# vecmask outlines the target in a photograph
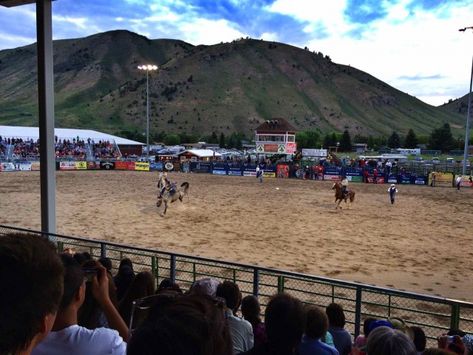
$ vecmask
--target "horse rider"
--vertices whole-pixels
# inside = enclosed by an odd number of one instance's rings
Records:
[[[342,194],[343,198],[345,198],[348,192],[348,180],[346,176],[344,175],[343,174],[341,182]]]

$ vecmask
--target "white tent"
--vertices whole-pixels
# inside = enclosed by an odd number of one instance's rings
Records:
[[[97,143],[100,140],[114,141],[118,145],[139,145],[143,146],[144,144],[139,142],[92,130],[82,129],[55,128],[54,131],[55,136],[62,140],[67,139],[71,140],[78,137],[82,140],[86,141],[89,138]],[[5,126],[0,125],[0,135],[4,138],[12,138],[33,139],[35,140],[39,138],[39,127]]]

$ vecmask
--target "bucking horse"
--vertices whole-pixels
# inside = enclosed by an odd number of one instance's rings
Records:
[[[350,202],[349,203],[348,207],[350,207],[353,202],[355,198],[355,191],[354,191],[350,189],[344,194],[343,193],[342,186],[340,182],[335,182],[333,186],[332,185],[332,190],[335,190],[335,201],[336,205],[335,209],[342,208],[340,205],[343,200],[346,204],[348,200]]]
[[[182,202],[184,197],[188,194],[189,186],[189,182],[184,182],[177,188],[175,184],[171,183],[166,179],[166,183],[162,190],[160,190],[157,199],[156,207],[157,205],[158,209],[164,202],[164,211],[159,215],[163,216],[166,214],[168,203],[172,203],[178,200]]]

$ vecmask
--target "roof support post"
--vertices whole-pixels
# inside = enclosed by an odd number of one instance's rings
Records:
[[[41,216],[41,231],[48,233],[56,233],[56,203],[55,199],[56,195],[55,158],[54,123],[54,87],[53,64],[52,20],[52,0],[36,0],[37,41],[38,79],[39,130],[40,148]]]

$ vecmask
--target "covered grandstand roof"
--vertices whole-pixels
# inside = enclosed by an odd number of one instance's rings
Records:
[[[179,157],[181,155],[185,155],[190,154],[194,155],[200,158],[213,157],[219,157],[223,156],[219,153],[209,149],[192,149],[190,150],[186,150],[180,153],[178,153]]]
[[[105,140],[114,141],[118,145],[145,145],[143,143],[96,131],[92,130],[82,129],[55,128],[54,133],[59,139],[72,139],[78,137],[83,140],[87,140],[89,138],[95,141],[96,143],[100,140]],[[0,136],[7,138],[26,138],[39,139],[39,127],[10,126],[4,126],[0,125]]]

